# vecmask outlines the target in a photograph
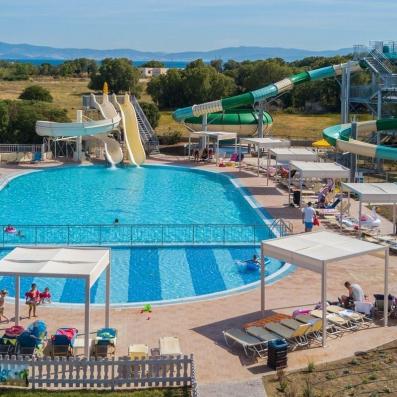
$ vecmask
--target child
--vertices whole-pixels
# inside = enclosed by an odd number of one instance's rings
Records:
[[[5,320],[8,324],[9,320],[4,314],[4,310],[5,298],[8,293],[8,291],[4,289],[0,291],[0,322],[2,322],[2,321],[3,316]]]
[[[30,320],[32,312],[33,310],[33,317],[37,317],[36,314],[36,307],[40,300],[40,293],[37,288],[37,284],[33,283],[30,290],[29,291],[25,293],[26,303],[29,307],[29,312],[28,317]]]
[[[40,298],[40,304],[51,303],[51,295],[50,291],[48,287],[46,287],[43,292],[39,294]]]

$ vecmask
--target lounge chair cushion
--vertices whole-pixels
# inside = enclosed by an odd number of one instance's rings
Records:
[[[262,341],[266,342],[281,338],[276,334],[271,332],[262,327],[258,327],[254,326],[246,329],[247,333],[261,340]]]
[[[234,328],[233,328],[226,331],[224,331],[224,335],[234,340],[234,341],[247,346],[255,345],[263,343],[264,342],[255,337],[247,333],[240,329]]]

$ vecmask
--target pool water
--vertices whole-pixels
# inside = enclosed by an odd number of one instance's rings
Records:
[[[264,220],[271,220],[270,216],[264,212],[261,217],[231,181],[223,175],[180,167],[159,166],[125,167],[112,170],[103,166],[82,166],[53,169],[29,173],[14,179],[0,191],[0,224],[11,224],[24,232],[23,238],[3,233],[3,244],[13,245],[34,243],[65,244],[66,240],[75,244],[98,244],[98,235],[91,238],[88,232],[71,234],[78,226],[64,228],[47,225],[91,225],[112,224],[117,217],[121,225],[109,229],[101,227],[99,231],[102,245],[112,245],[112,266],[111,301],[115,304],[128,304],[140,302],[151,302],[189,298],[244,288],[259,280],[259,271],[241,273],[235,262],[250,259],[257,252],[258,246],[219,246],[226,236],[232,235],[233,244],[251,241],[252,230],[240,231],[239,225],[264,225]],[[143,247],[139,239],[144,239],[127,224],[157,225],[162,224],[185,225],[190,224],[210,226],[204,236],[199,227],[194,234],[196,240],[202,237],[204,244],[210,239],[214,246],[190,246],[190,237],[184,240],[184,227],[171,236],[170,241],[187,242],[186,246]],[[47,286],[51,289],[54,302],[71,303],[82,303],[84,291],[82,280],[26,278],[22,279],[21,295],[27,290],[32,282],[36,282],[41,290]],[[91,290],[91,298],[94,303],[104,303],[105,280],[103,275]],[[13,278],[3,277],[0,281],[0,288],[8,289],[12,297],[15,292]],[[273,260],[267,268],[270,275],[276,273],[283,265]],[[27,227],[18,228],[18,225],[40,225],[45,231]],[[210,229],[216,225],[230,224],[236,227]],[[148,240],[157,242],[154,231]],[[0,253],[2,257],[9,252],[5,247]],[[159,232],[166,237],[170,233],[163,230]],[[135,248],[127,244],[134,239]],[[123,233],[130,233],[123,241]]]
[[[223,247],[172,247],[150,248],[112,248],[111,287],[111,303],[116,304],[131,304],[139,302],[152,302],[193,297],[217,293],[246,286],[259,280],[259,271],[240,271],[235,261],[251,259],[254,253],[259,254],[258,248],[252,247]],[[84,281],[75,279],[62,279],[21,277],[21,299],[34,281],[40,290],[50,287],[54,302],[69,303],[84,303]],[[104,303],[105,295],[105,276],[104,273],[91,289],[91,299],[93,303]],[[11,296],[15,296],[14,279],[9,277],[0,277],[0,289],[6,288]],[[273,260],[267,266],[268,273],[274,273],[282,267],[280,262]],[[10,250],[0,250],[0,257],[4,257]]]
[[[0,193],[0,224],[25,225],[63,225],[112,224],[117,217],[121,224],[257,224],[264,223],[227,177],[217,174],[180,167],[152,166],[118,168],[114,170],[101,166],[81,166],[64,168],[35,172],[13,179]]]

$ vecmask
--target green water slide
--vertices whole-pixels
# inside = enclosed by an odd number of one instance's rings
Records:
[[[253,91],[248,92],[235,96],[178,109],[173,114],[174,119],[181,122],[194,117],[198,117],[214,113],[224,112],[233,109],[244,107],[251,106],[257,103],[279,95],[292,89],[297,85],[310,81],[314,81],[341,75],[344,68],[346,68],[348,64],[338,64],[296,74],[286,78],[278,82]],[[350,62],[351,73],[362,69],[358,62]]]

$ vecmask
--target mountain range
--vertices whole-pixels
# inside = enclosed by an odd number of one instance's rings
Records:
[[[101,50],[84,48],[80,49],[76,48],[58,48],[46,46],[39,46],[27,44],[13,44],[0,42],[0,59],[25,60],[29,59],[56,60],[64,60],[84,57],[99,60],[108,57],[125,57],[137,61],[145,61],[154,59],[161,61],[190,61],[201,58],[205,61],[209,61],[215,59],[221,59],[225,60],[233,59],[237,61],[262,59],[278,57],[288,61],[296,60],[311,56],[326,56],[345,55],[352,52],[352,48],[343,48],[336,50],[315,51],[302,49],[271,47],[258,47],[250,46],[230,47],[207,51],[194,51],[167,53],[168,52],[152,52],[140,51],[132,49],[117,49]]]

